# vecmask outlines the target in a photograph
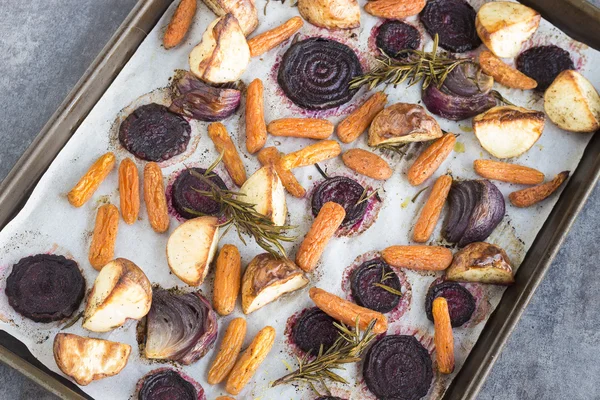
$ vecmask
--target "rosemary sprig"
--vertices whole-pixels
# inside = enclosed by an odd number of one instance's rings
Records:
[[[221,161],[223,154],[221,154],[217,160],[208,168],[204,174],[200,174],[192,170],[191,174],[207,183],[210,187],[210,190],[202,190],[194,189],[197,193],[210,198],[223,206],[223,212],[227,220],[220,226],[226,226],[225,234],[233,225],[236,228],[239,238],[245,246],[246,242],[243,235],[253,236],[258,245],[268,252],[276,256],[287,256],[281,242],[293,242],[296,238],[292,236],[287,236],[285,232],[290,229],[294,229],[295,226],[286,225],[280,226],[274,225],[272,221],[255,210],[254,204],[246,202],[240,199],[244,194],[237,192],[222,189],[210,179],[212,172]],[[205,214],[190,209],[186,209],[190,213],[201,216]]]
[[[368,201],[371,197],[375,196],[381,201],[380,197],[379,199],[378,189],[375,190],[369,193],[367,189],[364,189],[355,206],[357,206],[364,202]]]
[[[427,189],[430,187],[428,186],[425,187],[418,191],[415,195],[411,200],[412,203],[416,203],[415,202],[420,195]]]
[[[402,292],[391,287],[382,283],[375,282],[373,285],[385,290],[393,294],[398,296],[402,296]]]
[[[440,87],[450,72],[455,68],[464,63],[475,63],[471,58],[456,58],[442,54],[437,54],[439,38],[437,34],[434,36],[433,47],[431,51],[406,49],[399,52],[398,56],[407,56],[401,60],[394,60],[383,52],[383,55],[377,58],[378,65],[372,70],[365,74],[354,78],[350,83],[350,89],[356,89],[368,84],[370,90],[383,83],[388,83],[395,86],[407,80],[410,87],[422,80],[424,89],[433,84]]]
[[[405,148],[407,144],[405,143],[384,143],[374,146],[374,148],[383,152],[385,151],[389,151],[399,155],[402,157],[406,155],[406,151],[403,149]]]
[[[74,325],[83,315],[84,313],[84,311],[82,311],[80,312],[72,318],[62,327],[59,329],[62,330],[67,329]]]
[[[310,353],[301,358],[297,358],[298,365],[298,369],[284,376],[273,382],[272,386],[287,384],[294,382],[302,382],[310,384],[319,383],[324,384],[325,381],[330,380],[341,383],[348,384],[348,381],[335,372],[335,370],[344,370],[344,364],[353,363],[359,361],[361,356],[364,351],[376,336],[372,331],[377,320],[372,321],[361,335],[357,319],[354,329],[350,329],[343,324],[333,323],[340,332],[340,336],[331,348],[324,352],[322,345],[316,358],[310,360]]]

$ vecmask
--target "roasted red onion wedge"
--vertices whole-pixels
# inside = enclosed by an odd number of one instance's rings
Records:
[[[427,109],[434,114],[441,116],[447,119],[458,121],[473,117],[488,110],[497,104],[496,99],[492,91],[493,82],[493,78],[483,73],[477,65],[469,62],[461,64],[450,72],[440,88],[433,84],[429,85],[423,92],[422,97],[423,102]]]
[[[202,175],[207,171],[202,168],[187,168],[180,173],[175,180],[171,188],[171,199],[173,207],[182,218],[189,219],[197,217],[201,214],[215,216],[219,216],[222,211],[222,205],[210,198],[197,192],[200,191],[211,191],[210,184],[197,176]],[[229,189],[220,177],[213,171],[207,179],[208,179],[221,189],[225,190]]]
[[[448,242],[457,243],[460,248],[470,243],[485,240],[502,220],[505,212],[505,203],[503,195],[495,185],[487,180],[454,181],[448,196],[449,212],[445,222],[444,237]]]
[[[78,308],[85,294],[85,281],[76,262],[59,255],[39,254],[23,258],[14,265],[10,274],[7,279],[5,292],[9,303],[19,314],[36,322],[41,322],[45,323],[64,319],[72,315]]]
[[[205,400],[203,388],[196,382],[191,382],[183,377],[175,370],[166,368],[152,371],[143,377],[138,384],[137,395],[137,400]]]
[[[186,117],[209,122],[222,120],[234,114],[240,105],[241,93],[238,89],[223,87],[215,87],[201,81],[189,72],[186,72],[174,82],[173,88],[175,95],[169,108],[169,110],[175,113],[180,114]]]
[[[367,201],[360,202],[364,192],[365,188],[356,181],[347,177],[337,176],[328,178],[319,185],[313,193],[311,201],[313,216],[317,216],[322,206],[327,202],[332,201],[343,206],[346,212],[346,216],[342,222],[341,227],[346,227],[351,226],[362,219],[365,215],[368,203]]]
[[[184,365],[188,365],[198,360],[205,355],[216,339],[217,335],[216,315],[209,302],[199,292],[177,294],[165,289],[155,288],[153,292],[152,305],[146,319],[145,356],[150,359],[158,359],[176,361]]]
[[[157,162],[169,159],[185,151],[190,140],[191,128],[188,122],[181,116],[170,111],[167,107],[155,103],[151,103],[140,107],[133,111],[121,124],[119,128],[119,141],[125,149],[140,159]]]
[[[335,342],[339,337],[339,331],[333,324],[335,320],[317,307],[305,310],[295,324],[292,331],[292,340],[302,351],[309,352],[313,355],[317,355],[321,346],[323,346],[323,351],[327,351]]]
[[[475,310],[476,304],[474,296],[463,286],[455,282],[441,282],[430,287],[426,296],[426,301],[425,306],[428,319],[433,321],[432,308],[433,300],[438,297],[442,297],[447,300],[452,327],[459,327],[469,321]]]
[[[429,0],[420,14],[420,19],[428,33],[433,37],[437,33],[439,37],[439,45],[446,50],[456,53],[460,53],[472,50],[480,46],[482,43],[476,31],[475,21],[476,17],[476,13],[472,6],[465,0]]]
[[[383,313],[391,312],[398,304],[401,297],[391,291],[401,292],[401,284],[399,278],[391,267],[381,259],[374,259],[365,262],[361,265],[352,273],[351,280],[351,286],[352,296],[358,305]]]
[[[416,400],[425,396],[428,392],[433,379],[432,361],[428,351],[415,337],[406,335],[388,335],[373,344],[366,354],[363,366],[363,374],[368,388],[378,399],[389,400]]]
[[[537,82],[537,87],[533,90],[544,92],[562,71],[569,70],[574,70],[575,68],[573,61],[570,56],[569,52],[555,45],[539,46],[533,47],[521,53],[516,60],[516,68],[520,71]]]
[[[290,100],[300,107],[311,110],[318,110],[335,108],[350,101],[357,91],[356,89],[350,90],[350,82],[353,78],[362,74],[362,68],[358,57],[350,47],[333,40],[321,38],[310,38],[291,45],[282,58],[278,73],[278,82],[283,91]]]
[[[415,50],[420,47],[421,40],[421,36],[417,28],[411,25],[401,21],[390,20],[385,22],[378,28],[376,38],[376,46],[387,55],[392,58],[403,59],[409,55],[407,53],[398,54],[404,50]]]

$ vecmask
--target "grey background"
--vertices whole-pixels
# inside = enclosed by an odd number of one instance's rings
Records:
[[[600,399],[600,306],[598,256],[600,189],[597,187],[569,235],[564,245],[495,366],[479,397],[483,400],[500,399]],[[5,177],[13,165],[74,85],[134,5],[136,0],[1,0],[0,5],[0,180]],[[0,399],[57,399],[53,395],[10,368],[0,364]]]

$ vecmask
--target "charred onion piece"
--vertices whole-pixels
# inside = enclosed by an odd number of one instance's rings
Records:
[[[173,207],[182,218],[189,219],[198,217],[198,213],[214,216],[218,216],[222,214],[222,205],[213,199],[199,193],[198,191],[210,191],[211,188],[208,182],[197,177],[193,172],[197,174],[204,175],[206,170],[202,168],[187,168],[181,172],[174,182],[171,188],[171,197]],[[206,178],[212,182],[221,189],[225,190],[229,189],[223,181],[214,171]]]
[[[185,365],[189,365],[204,356],[216,339],[217,335],[216,315],[208,301],[199,292],[176,294],[162,288],[154,288],[151,308],[146,318],[145,356],[150,359],[159,359],[175,361]]]
[[[458,121],[473,117],[488,110],[496,105],[496,98],[492,90],[493,78],[481,72],[479,66],[471,62],[459,65],[450,72],[441,87],[434,85],[430,85],[423,90],[422,99],[424,104],[430,112],[448,119]]]
[[[575,66],[568,51],[554,45],[548,46],[539,46],[533,47],[521,53],[516,60],[516,68],[520,71],[537,82],[537,86],[534,90],[544,92],[562,71],[569,70],[574,70]]]
[[[352,296],[358,305],[383,313],[391,312],[398,304],[401,296],[395,293],[401,291],[401,284],[399,278],[391,267],[381,259],[375,259],[367,261],[358,267],[353,273],[351,277],[351,286]]]
[[[458,283],[452,282],[441,282],[430,287],[427,293],[425,306],[428,319],[433,321],[432,309],[433,301],[438,297],[442,297],[447,300],[450,316],[452,327],[459,327],[466,323],[471,317],[475,310],[476,304],[475,298],[468,289]]]
[[[300,107],[311,110],[318,110],[334,108],[346,103],[351,100],[357,90],[349,88],[350,81],[355,77],[362,74],[362,68],[358,57],[350,47],[333,40],[321,38],[311,38],[294,43],[284,54],[278,73],[278,82],[286,96],[293,102]]]
[[[133,111],[121,124],[119,128],[119,141],[125,149],[140,159],[157,162],[169,159],[185,151],[190,140],[191,128],[188,122],[181,116],[170,111],[167,107],[155,103],[151,103],[140,107]]]
[[[311,203],[312,207],[313,216],[317,216],[322,206],[328,201],[332,201],[341,205],[346,210],[346,215],[340,227],[346,227],[351,226],[362,219],[366,212],[368,201],[359,202],[363,196],[365,188],[356,181],[346,177],[338,176],[327,179],[319,185],[313,194]]]
[[[85,282],[77,263],[62,256],[47,254],[39,254],[23,258],[13,266],[12,270],[6,281],[6,287],[5,291],[10,305],[20,314],[34,321],[46,323],[63,319],[72,315],[74,311],[78,309],[85,293]]]
[[[175,82],[173,87],[175,96],[168,110],[186,117],[209,122],[222,120],[234,114],[240,105],[241,92],[235,88],[217,87],[212,86],[199,80],[192,73],[186,72]]]
[[[472,6],[464,0],[429,0],[420,15],[420,19],[428,33],[433,37],[435,34],[439,34],[439,45],[446,50],[456,53],[462,53],[479,47],[482,43],[477,33],[475,23],[476,13]]]
[[[433,377],[432,362],[428,351],[415,337],[404,335],[388,335],[379,340],[370,348],[366,354],[363,366],[363,373],[368,389],[380,399],[395,400],[414,400],[422,398],[428,393]]]
[[[339,335],[339,331],[334,324],[335,320],[317,307],[305,310],[294,325],[292,332],[292,338],[295,344],[303,351],[316,356],[319,352],[321,345],[324,352],[333,346]]]
[[[138,384],[138,400],[205,400],[203,388],[196,382],[191,382],[183,377],[175,370],[165,368],[153,371],[144,376]]]
[[[503,195],[495,185],[487,180],[454,181],[448,196],[449,211],[444,228],[444,237],[448,242],[456,243],[461,247],[473,242],[485,240],[502,220],[505,212],[505,203]]]
[[[378,48],[391,58],[403,59],[409,56],[408,52],[399,53],[403,50],[409,49],[414,50],[420,47],[421,39],[419,31],[413,26],[404,22],[391,20],[384,23],[379,27],[376,36],[376,44]]]

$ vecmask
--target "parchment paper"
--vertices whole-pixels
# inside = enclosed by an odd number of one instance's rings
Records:
[[[38,253],[62,254],[77,260],[90,288],[97,274],[86,260],[97,207],[106,201],[119,205],[117,174],[114,170],[89,202],[79,209],[70,206],[65,196],[94,160],[107,151],[114,151],[119,161],[129,155],[116,141],[117,124],[135,107],[152,101],[166,102],[165,90],[154,90],[166,86],[175,69],[188,69],[188,54],[215,16],[200,2],[196,20],[183,45],[168,52],[161,47],[162,34],[174,10],[174,5],[169,9],[46,172],[21,212],[0,234],[0,291],[4,293],[5,281],[14,263],[23,257]],[[308,287],[282,298],[247,316],[248,328],[246,345],[264,325],[272,325],[278,331],[275,347],[238,399],[312,399],[317,397],[305,387],[283,386],[270,389],[270,383],[286,373],[286,365],[295,366],[293,350],[285,333],[288,318],[312,304],[307,293],[309,287],[318,286],[347,298],[347,268],[391,245],[410,243],[412,226],[428,195],[429,189],[414,202],[409,201],[420,189],[409,186],[405,177],[411,159],[424,145],[411,145],[408,156],[383,155],[396,171],[384,184],[357,176],[343,166],[340,158],[321,164],[329,175],[347,175],[372,188],[381,188],[382,204],[374,223],[364,233],[335,238],[330,242]],[[132,260],[143,269],[151,281],[168,288],[185,285],[169,272],[165,252],[168,234],[157,235],[150,227],[143,204],[139,221],[130,226],[120,222],[115,256]],[[130,344],[133,350],[127,366],[119,375],[91,383],[82,389],[97,399],[127,399],[134,393],[136,383],[146,372],[165,365],[140,358],[135,336],[136,321],[129,321],[124,326],[106,334],[87,332],[78,323],[65,331],[85,336],[98,337]],[[562,170],[574,170],[591,135],[570,133],[559,130],[548,120],[542,137],[529,151],[514,161],[542,170],[549,179]],[[555,196],[529,209],[516,209],[507,202],[506,218],[488,240],[505,248],[515,265],[519,264],[559,196]],[[440,275],[403,271],[412,290],[405,293],[406,313],[401,317],[391,312],[389,333],[413,333],[432,351],[433,325],[425,318],[424,299],[429,284]],[[62,323],[40,324],[24,319],[13,310],[2,293],[0,297],[0,327],[24,342],[38,359],[52,370],[59,372],[52,355],[52,342]],[[276,82],[276,67],[289,42],[252,61],[242,79],[246,84],[258,76],[265,84],[266,119],[315,115],[297,108],[284,97]],[[454,123],[437,117],[442,129],[460,134],[455,150],[434,176],[450,171],[457,178],[476,178],[472,168],[473,159],[491,158],[480,146],[472,133],[470,120]],[[495,286],[471,285],[470,289],[478,299],[477,310],[471,322],[454,330],[457,373],[504,290]],[[543,20],[540,28],[525,47],[541,44],[556,44],[570,51],[578,69],[600,89],[600,74],[590,68],[600,62],[600,54],[570,39]],[[320,36],[336,39],[354,48],[366,68],[372,65],[375,52],[371,29],[381,21],[363,12],[360,29],[332,32],[305,24],[300,33],[301,37]],[[185,166],[208,166],[218,155],[206,132],[206,123],[192,121],[192,139],[186,153],[162,164],[166,185]],[[310,191],[322,178],[313,166],[293,171],[309,193],[302,201],[288,195],[289,223],[298,226],[293,233],[299,237],[298,242],[287,246],[288,253],[293,256],[299,241],[307,231],[313,218],[309,208]],[[256,34],[280,24],[299,12],[289,2],[257,0],[260,24]],[[248,175],[259,167],[256,158],[246,154],[242,104],[240,111],[224,122],[242,153]],[[201,361],[181,369],[203,385],[209,400],[225,393],[222,385],[211,386],[206,383],[207,370],[216,353],[214,348]],[[329,385],[333,394],[347,399],[372,399],[355,367],[351,366],[341,374],[356,383],[349,386]],[[515,104],[538,110],[544,109],[541,97],[529,91],[524,93],[498,86],[498,90]],[[390,105],[400,101],[420,103],[419,88],[386,87]],[[248,246],[243,245],[232,230],[219,243],[235,243],[240,249],[244,266],[262,250],[250,240]],[[349,104],[336,110],[316,113],[336,123],[369,95],[362,89]],[[270,137],[266,145],[276,145],[285,153],[308,145],[309,140]],[[435,376],[429,398],[439,398],[454,375],[442,377]],[[242,314],[239,305],[233,315],[219,319],[219,343],[229,320]],[[521,186],[495,182],[505,196]],[[201,289],[210,300],[213,276],[212,271]],[[343,149],[358,147],[367,148],[365,135]],[[221,166],[217,171],[230,187],[235,187]],[[432,243],[439,243],[441,221],[434,234]],[[173,216],[170,231],[181,223]],[[144,162],[135,160],[141,173]],[[482,1],[471,1],[477,10]],[[424,34],[429,46],[432,40]],[[415,17],[408,21],[418,24]],[[432,178],[422,187],[432,184]]]

